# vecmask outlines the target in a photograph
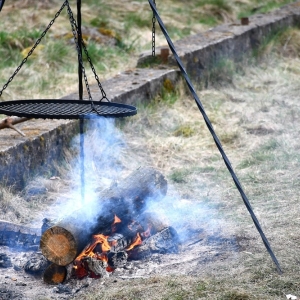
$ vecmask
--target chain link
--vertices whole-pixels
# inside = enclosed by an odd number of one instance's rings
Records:
[[[55,15],[54,17],[50,22],[47,27],[43,32],[40,37],[35,43],[34,45],[28,53],[26,57],[23,59],[21,63],[14,72],[12,76],[9,79],[4,85],[2,89],[0,91],[0,97],[1,97],[3,92],[14,78],[20,70],[25,63],[26,63],[28,59],[36,48],[40,43],[43,38],[51,27],[64,8],[67,4],[67,1],[65,1],[60,9]]]
[[[77,24],[73,16],[73,14],[71,10],[69,4],[68,7],[68,11],[72,28],[72,30],[74,37],[78,54],[79,58],[79,62],[81,66],[83,73],[86,86],[87,90],[89,94],[89,99],[92,100],[92,98],[89,91],[90,91],[85,72],[85,69],[83,65],[82,56],[79,49],[78,42],[77,38],[78,28]],[[97,74],[91,59],[89,55],[83,39],[81,39],[82,45],[82,47],[84,51],[91,68],[100,90],[102,95],[102,97],[100,100],[101,102],[104,98],[105,99],[110,102],[110,101],[107,97],[105,92],[102,86],[99,78]]]
[[[154,13],[153,12],[152,23],[152,56],[155,57],[155,28],[156,18]],[[156,6],[155,0],[153,1],[155,6]]]
[[[85,83],[89,98],[89,100],[92,100],[92,98],[88,82],[85,70],[83,63],[81,52],[79,48],[77,37],[77,35],[78,31],[76,31],[77,27],[76,22],[73,15],[72,11],[69,4],[68,0],[67,1],[67,10],[69,17],[69,18],[71,25],[72,31],[74,38],[75,43],[77,51],[79,63],[81,67],[82,72],[84,76],[84,79]]]

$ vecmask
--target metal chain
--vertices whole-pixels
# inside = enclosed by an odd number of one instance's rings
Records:
[[[82,47],[84,51],[91,68],[100,90],[101,91],[102,97],[100,100],[101,102],[104,98],[105,99],[110,102],[110,101],[107,97],[105,92],[102,86],[99,78],[97,74],[91,59],[89,55],[83,39],[81,39],[82,45]],[[68,13],[70,8],[70,14],[69,14],[72,27],[72,29],[76,45],[78,53],[79,52],[80,52],[78,45],[77,38],[78,27],[76,22],[73,16],[73,14],[71,10],[69,4],[68,7]],[[84,78],[85,76],[86,78],[85,71],[83,65],[81,54],[80,55],[81,59],[80,63],[83,69]],[[88,91],[89,89],[89,87],[86,79],[85,77],[85,81]],[[76,28],[74,29],[73,30],[73,25]]]
[[[153,12],[152,23],[152,57],[155,57],[155,28],[156,18],[154,13]],[[153,2],[156,7],[156,5],[155,0]]]
[[[76,22],[73,15],[72,11],[69,4],[68,0],[67,1],[67,10],[69,17],[69,18],[71,25],[72,31],[74,38],[75,43],[78,55],[78,59],[81,67],[84,78],[85,83],[89,98],[89,100],[92,100],[92,98],[88,82],[85,70],[83,63],[81,52],[79,48],[77,37],[77,35],[78,31],[76,31],[77,27]]]
[[[51,27],[57,18],[60,14],[63,9],[67,4],[68,1],[65,1],[60,9],[55,15],[53,19],[52,19],[47,27],[43,32],[40,37],[35,43],[34,45],[28,53],[26,57],[23,59],[21,63],[14,72],[12,76],[9,79],[4,85],[2,89],[0,91],[0,97],[1,97],[3,92],[14,78],[31,55],[36,48],[40,43],[43,38]]]

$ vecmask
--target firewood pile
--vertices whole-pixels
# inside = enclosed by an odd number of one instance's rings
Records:
[[[99,204],[93,206],[93,218],[87,219],[86,211],[84,206],[53,225],[50,221],[44,218],[40,237],[35,228],[35,239],[29,234],[34,232],[27,229],[27,238],[33,244],[40,240],[40,251],[33,255],[24,266],[25,271],[33,273],[42,272],[45,283],[58,284],[72,278],[80,279],[88,276],[94,278],[104,277],[118,268],[125,266],[129,260],[143,259],[150,256],[154,253],[178,253],[178,237],[175,229],[167,225],[153,213],[146,210],[148,198],[152,201],[161,201],[167,192],[167,182],[162,174],[153,168],[140,168],[131,174],[120,183],[99,193]],[[5,241],[19,240],[13,232],[11,224],[10,238],[5,240],[0,232],[0,243],[5,245]],[[24,226],[23,231],[26,231]]]

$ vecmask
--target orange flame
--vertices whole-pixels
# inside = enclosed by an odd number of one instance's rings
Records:
[[[97,234],[99,235],[94,235],[92,236],[93,240],[92,241],[77,257],[74,262],[74,264],[73,268],[78,278],[82,278],[88,275],[89,274],[82,260],[83,258],[87,257],[91,257],[96,258],[103,261],[108,261],[107,255],[106,254],[110,249],[111,248],[107,240],[108,236],[103,235],[101,234]],[[99,245],[101,246],[101,252],[103,253],[96,253],[94,252],[95,248]],[[106,270],[111,272],[110,268],[109,270]]]
[[[121,223],[122,222],[120,218],[116,215],[114,217],[114,221],[112,225],[116,224],[117,223]]]
[[[142,240],[140,235],[138,232],[135,240],[127,249],[126,247],[126,251],[130,251],[131,250],[135,247],[142,244]]]
[[[117,226],[115,225],[122,222],[120,218],[116,215],[114,215],[114,221],[111,226],[111,230],[112,232],[116,232],[117,230]]]
[[[76,260],[80,260],[84,257],[92,257],[96,254],[93,251],[98,244],[101,244],[101,248],[102,252],[106,252],[110,250],[110,246],[107,240],[108,236],[105,236],[101,234],[97,235],[94,235],[92,236],[93,240],[79,255],[76,259]]]
[[[93,278],[99,278],[100,275],[95,274],[89,270],[88,266],[84,258],[89,257],[108,262],[108,257],[107,252],[109,252],[113,246],[117,245],[118,241],[114,240],[108,242],[108,237],[102,234],[92,235],[92,241],[78,256],[75,260],[73,268],[74,274],[78,278],[82,278],[86,276],[89,276]],[[142,244],[143,240],[151,235],[151,227],[150,223],[145,231],[139,222],[133,221],[127,227],[132,231],[137,232],[135,239],[124,251],[130,251],[136,247]],[[111,233],[114,233],[118,228],[117,224],[123,221],[116,215],[114,215],[114,220],[111,226]],[[114,268],[110,266],[107,266],[105,271],[110,272],[114,271]]]

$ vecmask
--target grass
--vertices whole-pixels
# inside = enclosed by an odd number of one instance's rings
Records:
[[[253,3],[250,7],[249,4],[245,5],[244,10],[238,13],[238,17],[240,18],[244,17],[248,17],[254,14],[261,13],[266,13],[270,11],[278,8],[282,6],[290,3],[294,1],[287,0],[283,0],[285,1],[267,1],[263,3],[256,1],[256,6],[253,7]]]
[[[88,47],[94,57],[94,63],[101,79],[108,78],[122,70],[135,67],[137,57],[142,50],[151,49],[152,14],[147,1],[130,1],[126,4],[116,0],[109,2],[90,0],[84,2],[82,7],[83,25],[87,27],[114,33],[117,38],[116,44],[109,46],[91,42]],[[77,77],[76,54],[73,47],[65,40],[60,39],[55,42],[52,37],[70,32],[70,26],[65,12],[63,11],[41,43],[46,47],[41,52],[43,63],[38,59],[30,58],[4,94],[2,99],[23,99],[36,94],[36,98],[54,98],[63,96],[75,90],[77,85]],[[0,36],[0,82],[5,83],[10,75],[21,62],[22,58],[21,52],[28,47],[31,47],[59,8],[61,3],[56,0],[39,4],[39,15],[34,10],[36,5],[31,1],[24,2],[17,0],[15,7],[7,4],[3,8],[0,24],[1,31]],[[234,21],[245,10],[254,10],[260,5],[266,11],[291,1],[283,0],[272,1],[266,0],[261,2],[255,1],[232,1],[215,0],[205,1],[201,0],[188,3],[181,1],[169,1],[157,2],[157,6],[167,26],[173,40],[206,30],[212,26],[220,24],[225,21]],[[38,72],[46,78],[37,80],[36,85],[28,84],[25,79],[31,74]],[[156,46],[165,45],[166,41],[157,27]],[[44,63],[48,67],[49,77],[44,72]],[[58,88],[54,90],[50,88],[58,83],[60,83]],[[21,83],[23,88],[20,96],[18,89]],[[31,93],[26,95],[25,91],[30,89]],[[53,82],[46,83],[53,78]],[[23,29],[26,22],[26,30]],[[16,78],[20,76],[20,81]]]
[[[299,98],[299,84],[300,64],[298,48],[299,29],[291,28],[268,41],[259,56],[260,65],[249,64],[240,72],[236,72],[231,62],[222,62],[211,78],[220,83],[216,89],[212,86],[205,90],[198,90],[198,94],[233,166],[258,217],[284,272],[282,276],[278,275],[223,162],[193,99],[186,93],[182,84],[177,88],[166,82],[159,96],[149,106],[140,107],[137,116],[113,123],[105,123],[90,133],[87,151],[93,149],[93,164],[88,166],[89,179],[102,188],[110,185],[115,179],[128,173],[142,165],[152,165],[168,177],[169,193],[174,205],[179,200],[188,201],[189,211],[180,208],[181,225],[178,230],[186,227],[195,230],[201,239],[200,231],[208,232],[215,237],[237,241],[238,247],[233,250],[221,250],[208,244],[203,247],[199,244],[193,250],[198,249],[198,255],[186,248],[189,241],[185,244],[182,252],[175,256],[161,256],[157,267],[146,269],[147,277],[134,279],[107,278],[104,283],[94,280],[90,288],[82,290],[74,299],[94,299],[98,297],[105,299],[225,299],[229,300],[262,299],[284,299],[287,294],[300,295],[298,250],[299,234],[299,173],[300,161],[298,140],[300,121]],[[63,167],[58,165],[60,180],[38,179],[31,183],[32,187],[47,187],[47,193],[34,198],[13,194],[7,189],[0,189],[1,218],[27,223],[39,220],[47,214],[54,214],[61,208],[60,204],[73,200],[69,188],[78,187],[78,177],[71,154],[67,154]],[[47,76],[54,76],[66,86],[73,81],[72,57],[67,57],[53,68],[59,73],[51,72],[42,80],[38,66],[50,47],[57,47],[57,51],[62,51],[62,58],[69,46],[66,41],[60,49],[56,41],[49,41],[42,52],[35,58],[21,77],[20,83],[31,74],[31,84],[41,81],[39,95],[56,82]],[[108,47],[104,49],[96,43],[90,43],[89,47],[97,61],[105,57],[113,66],[113,60],[122,49]],[[165,215],[170,216],[173,206],[168,203]],[[131,6],[136,9],[143,7],[141,2],[137,1]],[[191,208],[202,206],[201,214]],[[125,65],[116,61],[115,70]],[[181,6],[183,19],[188,10]],[[125,50],[121,57],[124,62],[127,54]],[[91,5],[96,11],[96,2],[90,1]],[[60,89],[54,93],[66,93],[65,89]],[[17,90],[13,94],[20,96],[21,92]],[[120,3],[119,12],[125,9]],[[106,135],[100,141],[99,134]],[[87,5],[83,12],[89,12]],[[12,67],[5,66],[5,72]],[[94,12],[89,18],[95,19]],[[101,69],[101,61],[96,64]],[[109,72],[106,68],[101,73]]]

